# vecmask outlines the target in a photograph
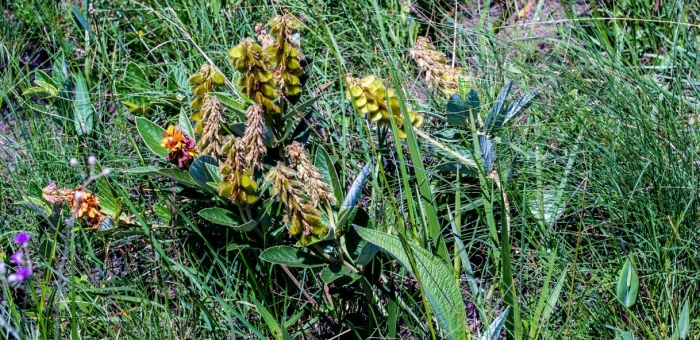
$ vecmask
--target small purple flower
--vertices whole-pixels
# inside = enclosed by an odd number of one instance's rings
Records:
[[[13,238],[14,243],[23,245],[27,244],[30,238],[30,234],[26,233],[19,233]]]
[[[31,267],[18,267],[15,273],[9,275],[8,278],[8,282],[19,282],[24,280],[30,277],[32,273]]]
[[[20,251],[18,251],[11,256],[10,261],[11,262],[18,265],[23,265],[23,253]]]

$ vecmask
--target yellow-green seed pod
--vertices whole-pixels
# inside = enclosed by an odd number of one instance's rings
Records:
[[[222,181],[218,186],[218,192],[219,196],[223,197],[227,197],[231,195],[233,190],[233,183],[229,182],[226,182]]]

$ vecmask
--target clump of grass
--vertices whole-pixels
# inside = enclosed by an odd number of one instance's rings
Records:
[[[538,39],[551,50],[533,53],[531,41],[506,39],[485,17],[464,30],[453,22],[471,9],[463,7],[385,4],[365,1],[338,4],[343,14],[322,1],[311,7],[300,3],[247,1],[228,8],[181,0],[166,7],[159,3],[92,3],[93,10],[19,1],[9,9],[11,17],[0,24],[0,109],[3,133],[0,139],[0,223],[8,230],[31,231],[35,276],[4,298],[2,312],[21,337],[184,338],[264,337],[444,337],[444,319],[462,313],[460,308],[441,308],[430,301],[432,276],[422,274],[423,261],[437,261],[464,297],[466,328],[471,336],[483,335],[492,323],[514,338],[576,338],[632,336],[639,338],[693,338],[698,332],[688,320],[695,317],[697,192],[697,128],[692,124],[697,106],[697,50],[691,18],[697,6],[693,2],[608,4],[593,8],[591,16],[571,16],[554,37]],[[252,179],[289,156],[283,146],[266,143],[265,129],[279,137],[287,119],[313,127],[298,135],[313,141],[296,154],[295,175],[306,179],[291,186],[300,202],[320,202],[311,216],[342,231],[343,243],[296,249],[310,262],[300,267],[273,265],[262,249],[293,246],[282,220],[272,218],[294,204],[253,202],[238,209],[182,175],[187,174],[159,159],[135,133],[143,116],[159,127],[178,124],[192,112],[188,105],[199,96],[220,99],[220,114],[253,128],[243,135],[241,162]],[[272,74],[270,85],[288,99],[272,103],[291,116],[268,115],[266,88],[258,87],[263,118],[237,97],[237,78],[201,93],[189,91],[188,76],[210,62],[226,75],[236,74],[226,55],[243,37],[253,37],[283,60],[296,32],[262,31],[256,24],[283,13],[300,21],[302,51],[308,62],[304,95],[294,103],[297,74]],[[416,36],[432,35],[435,49],[467,72],[480,101],[474,123],[457,126],[447,107],[450,97],[428,88],[410,54]],[[97,168],[114,168],[114,173],[85,188],[99,197],[101,213],[112,222],[92,231],[82,222],[66,229],[67,209],[49,208],[40,214],[42,188],[53,181],[64,188],[82,180],[66,160],[86,159],[94,153],[100,161]],[[499,182],[492,181],[484,170],[483,135],[473,128],[502,101],[498,92],[511,79],[517,96],[536,88],[542,93],[527,112],[490,137]],[[389,105],[381,127],[356,114],[365,106],[345,100],[347,73],[355,78],[371,73],[394,90],[398,105]],[[202,121],[202,138],[196,125],[186,133],[210,145],[199,152],[224,158],[225,135],[243,131],[209,112]],[[363,228],[395,236],[407,258],[401,266],[361,236]],[[237,215],[260,214],[256,223],[262,235],[236,230],[244,224],[227,214],[210,223],[211,208],[229,207]],[[639,277],[635,304],[618,302],[620,277],[631,268]],[[38,85],[36,66],[56,81],[57,96],[42,99],[24,92]],[[76,113],[92,113],[92,132],[75,129]],[[317,182],[320,192],[303,192],[304,183]],[[426,117],[417,133],[410,126],[416,116]],[[461,167],[466,163],[481,166],[480,174]],[[290,110],[305,103],[312,114]],[[212,170],[203,182],[215,182],[216,164]],[[10,233],[1,244],[10,253]],[[468,103],[468,87],[460,99]],[[394,138],[403,130],[407,139]],[[352,186],[359,177],[365,185]]]

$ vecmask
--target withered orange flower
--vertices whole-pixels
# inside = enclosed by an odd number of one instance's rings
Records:
[[[104,218],[99,209],[99,198],[92,194],[82,190],[82,186],[75,191],[80,193],[80,204],[77,210],[76,218],[79,220],[85,219],[88,225],[95,227],[99,226]],[[71,200],[71,211],[76,211],[76,199],[74,194]]]
[[[180,127],[171,125],[163,134],[163,138],[161,144],[164,148],[168,149],[169,153],[166,159],[170,161],[177,160],[179,168],[184,168],[186,163],[198,155],[195,147],[195,143],[194,139],[186,134]]]

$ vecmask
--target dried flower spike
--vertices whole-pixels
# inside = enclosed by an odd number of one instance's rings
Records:
[[[224,197],[229,197],[232,202],[242,204],[252,204],[257,201],[258,197],[256,193],[258,186],[253,176],[251,167],[248,167],[245,159],[243,141],[239,138],[233,138],[223,147],[223,151],[227,156],[226,161],[220,165],[219,172],[222,179],[218,187],[218,195]]]
[[[279,164],[266,174],[266,181],[271,183],[272,191],[273,196],[277,196],[284,205],[286,209],[284,221],[289,223],[289,230],[291,235],[299,238],[302,245],[307,245],[315,241],[322,239],[328,232],[327,226],[322,223],[321,219],[322,213],[312,205],[304,195],[304,187],[299,180],[296,172],[292,169],[282,164]]]
[[[56,204],[64,202],[70,202],[73,195],[73,190],[65,189],[59,189],[54,181],[42,189],[42,196],[48,203],[52,204]]]
[[[461,69],[452,67],[447,65],[444,53],[437,51],[432,43],[425,37],[419,37],[410,52],[411,56],[425,76],[429,88],[439,88],[445,94],[449,96],[458,92],[458,77],[461,73]]]
[[[184,168],[186,164],[199,154],[196,152],[194,139],[186,134],[180,127],[171,125],[163,134],[163,138],[161,144],[162,147],[168,149],[169,153],[166,158],[168,161],[172,161],[176,160],[179,168]]]
[[[264,143],[264,133],[265,125],[262,107],[256,104],[252,104],[247,111],[246,129],[242,140],[245,152],[245,160],[248,167],[255,167],[262,170],[262,165],[261,158],[267,153],[267,149]]]
[[[309,201],[311,205],[316,206],[320,203],[328,203],[335,202],[336,198],[333,194],[329,185],[323,181],[323,177],[320,173],[317,167],[311,164],[309,157],[307,156],[301,143],[295,141],[287,147],[286,150],[291,164],[296,167],[298,177],[301,182],[306,184],[306,188],[309,194]]]
[[[222,114],[222,107],[219,99],[215,96],[205,95],[203,105],[201,109],[203,130],[197,146],[198,149],[201,154],[208,155],[219,161],[222,156],[222,147],[223,135],[221,125],[224,121]]]

